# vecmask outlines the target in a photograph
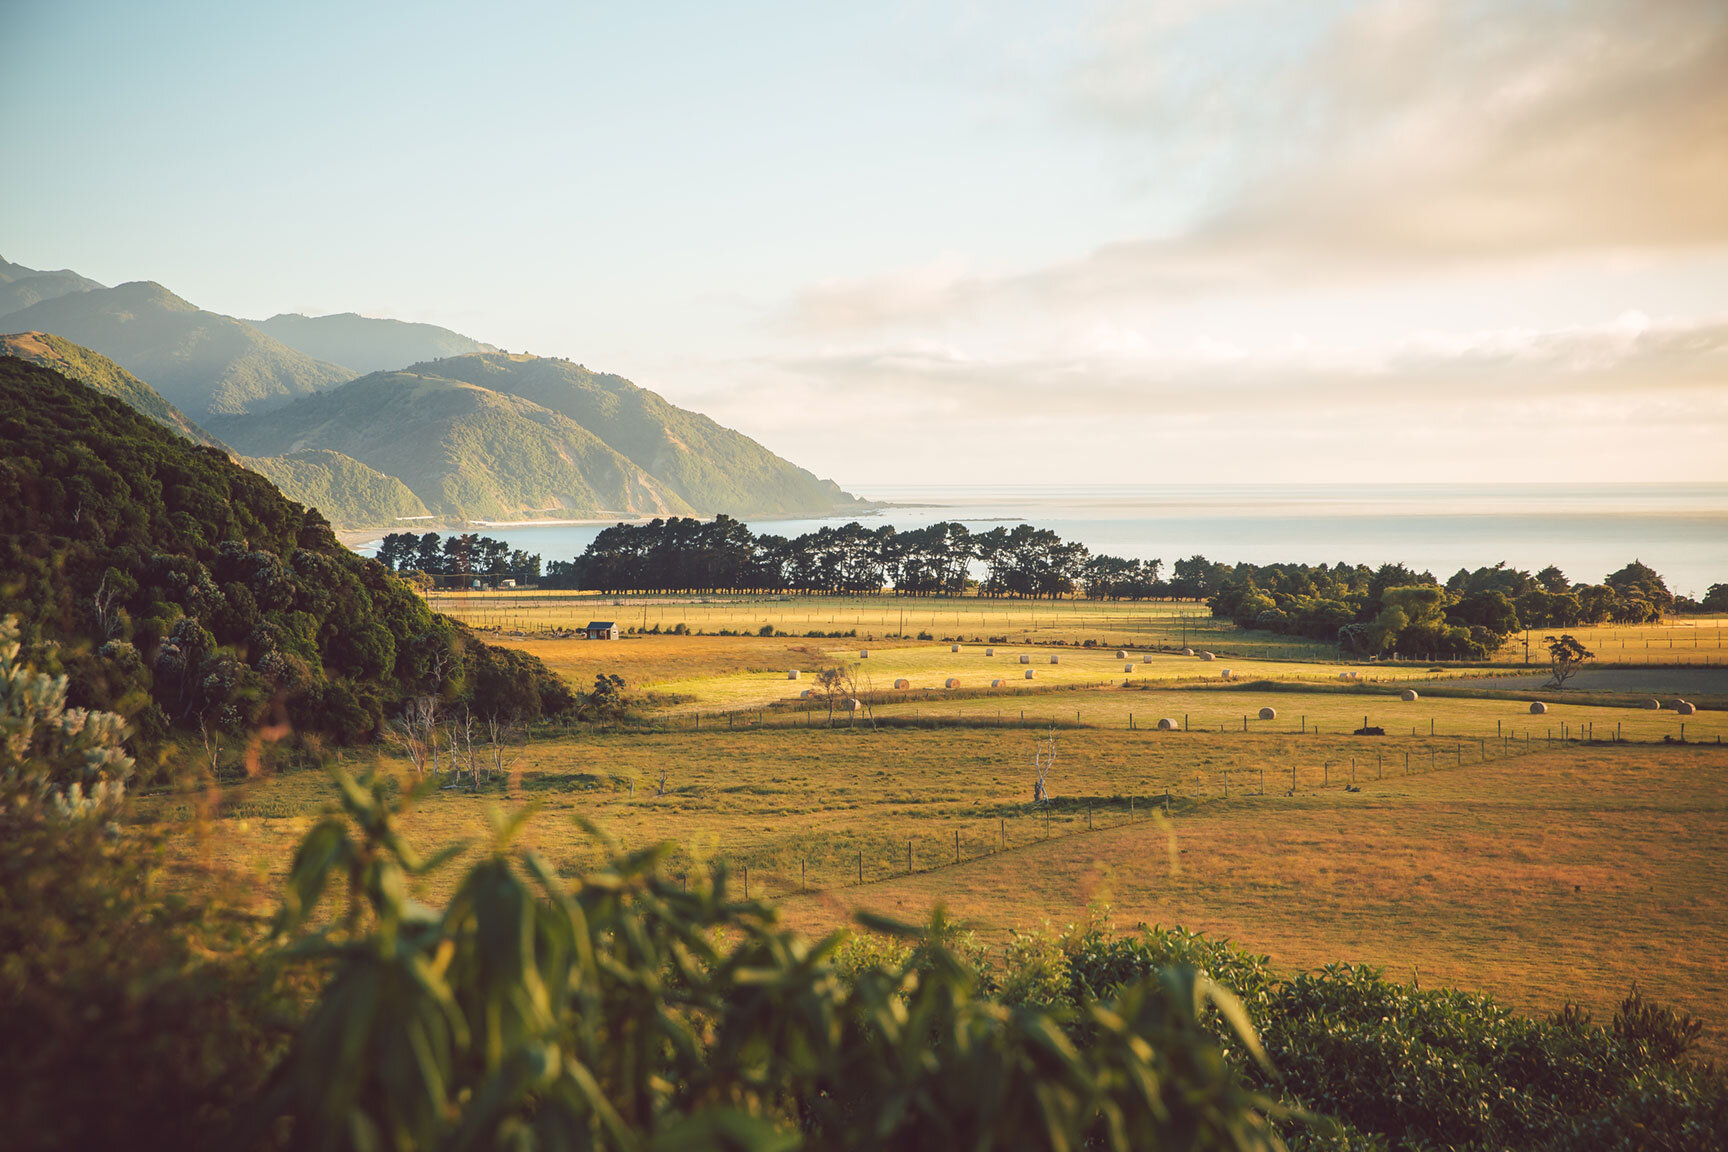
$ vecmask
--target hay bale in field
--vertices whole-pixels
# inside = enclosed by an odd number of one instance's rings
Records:
[[[1548,712],[1548,707],[1545,702],[1538,701],[1530,703],[1529,710],[1531,714],[1544,714]]]
[[[894,688],[898,690],[905,690],[911,687],[909,680],[901,677],[894,682]]]
[[[1191,657],[1195,655],[1195,651],[1191,648],[1184,647],[1180,654],[1186,657]]]
[[[1150,664],[1152,660],[1151,654],[1148,653],[1141,656],[1140,661],[1143,664]]]
[[[1035,669],[1028,668],[1024,674],[1024,678],[1030,680],[1035,677]]]
[[[961,682],[956,678],[949,677],[951,678],[946,679],[944,686],[949,689],[959,688]]]
[[[1199,659],[1203,662],[1210,662],[1216,659],[1215,655],[1209,651],[1201,651],[1199,654]]]
[[[1341,681],[1348,681],[1351,677],[1351,673],[1347,671],[1342,671],[1337,674],[1337,679]]]
[[[994,647],[989,647],[985,649],[984,654],[989,657],[994,655]]]
[[[1135,665],[1131,662],[1124,665],[1124,669],[1125,673],[1132,673],[1135,667]]]
[[[961,646],[958,644],[952,644],[951,647],[951,653],[959,653],[961,650]]]
[[[813,697],[813,690],[809,689],[804,689],[799,695],[801,699],[808,699]]]
[[[1179,725],[1175,720],[1168,718],[1162,718],[1157,723],[1157,730],[1162,731],[1173,731],[1178,730]]]
[[[999,678],[991,681],[990,688],[1000,688],[1005,687],[1005,681]]]
[[[800,678],[800,671],[795,669],[793,670],[789,670],[787,677],[788,680],[795,681]]]
[[[1019,657],[1019,664],[1030,664],[1031,658],[1029,654],[1021,654]]]
[[[1405,689],[1400,694],[1400,699],[1405,702],[1413,702],[1419,699],[1418,693],[1412,689]]]
[[[1277,714],[1275,709],[1270,706],[1259,709],[1258,718],[1262,720],[1271,720],[1276,719]]]
[[[865,659],[869,658],[869,650],[860,650],[859,655],[859,659]]]
[[[1058,664],[1060,659],[1059,655],[1053,654],[1049,656],[1049,663],[1053,665]]]
[[[1661,710],[1662,706],[1659,700],[1653,699],[1647,701],[1642,707],[1647,710]]]
[[[1232,670],[1228,669],[1221,670],[1221,679],[1227,681],[1231,680],[1233,676]]]
[[[1117,650],[1115,653],[1115,659],[1127,659],[1127,652],[1124,650]]]
[[[1690,715],[1694,714],[1696,710],[1696,706],[1689,702],[1682,700],[1677,700],[1674,705],[1674,711],[1680,715]]]

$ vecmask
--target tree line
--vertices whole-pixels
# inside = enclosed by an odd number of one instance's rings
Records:
[[[375,558],[392,572],[406,573],[418,571],[431,575],[476,575],[513,579],[519,584],[537,583],[542,579],[542,557],[519,549],[513,549],[504,541],[476,534],[453,534],[446,539],[435,532],[421,533],[392,533],[383,538]]]

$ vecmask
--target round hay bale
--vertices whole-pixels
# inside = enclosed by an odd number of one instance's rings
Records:
[[[1115,653],[1115,659],[1127,659],[1127,652],[1124,650],[1117,650]]]
[[[1405,702],[1412,702],[1419,699],[1418,693],[1412,689],[1405,689],[1400,694],[1400,699]]]
[[[1682,700],[1677,700],[1674,705],[1674,711],[1680,715],[1691,715],[1695,713],[1696,709],[1695,705],[1689,702]]]
[[[1195,651],[1191,648],[1184,647],[1180,654],[1186,657],[1191,657],[1195,655]]]
[[[1530,703],[1529,710],[1531,714],[1544,714],[1548,712],[1548,707],[1545,702],[1538,701]]]
[[[1141,655],[1140,662],[1143,664],[1149,664],[1153,661],[1150,653]]]
[[[1270,706],[1259,709],[1258,718],[1262,720],[1271,720],[1276,719],[1277,714],[1275,709]]]
[[[991,680],[991,688],[1000,688],[1005,687],[1005,681],[999,678]]]
[[[859,655],[859,659],[865,659],[869,658],[869,650],[860,650]]]
[[[988,657],[994,655],[994,647],[987,647],[984,654]]]
[[[1351,673],[1347,671],[1342,671],[1337,674],[1337,679],[1341,681],[1348,681],[1351,677]]]
[[[911,687],[909,680],[905,678],[899,678],[894,683],[894,688],[898,690],[905,690]]]
[[[1058,664],[1060,659],[1059,655],[1052,654],[1049,658],[1048,662],[1053,665]]]
[[[1233,675],[1232,670],[1228,669],[1221,670],[1221,679],[1228,681],[1232,679]]]
[[[1125,673],[1131,673],[1136,666],[1131,662],[1124,665],[1124,669]]]
[[[805,689],[799,694],[801,699],[810,699],[813,695],[813,690]]]
[[[960,681],[956,678],[950,677],[945,680],[944,688],[952,689],[960,687]]]
[[[1662,705],[1658,699],[1650,699],[1642,707],[1647,710],[1661,710]]]
[[[1035,677],[1035,669],[1028,668],[1024,674],[1024,678],[1030,680]]]
[[[1029,654],[1021,654],[1018,659],[1019,664],[1030,664],[1031,658]]]
[[[1216,659],[1215,655],[1209,651],[1201,651],[1199,654],[1199,659],[1203,662],[1210,662]]]
[[[857,711],[861,706],[860,701],[855,698],[847,698],[843,703],[842,707],[846,711]]]
[[[788,670],[787,678],[788,680],[795,681],[800,678],[800,673],[798,669]]]
[[[951,653],[959,653],[961,650],[961,646],[958,644],[952,644],[951,647]]]
[[[1157,726],[1157,730],[1162,731],[1174,731],[1178,729],[1179,725],[1175,720],[1168,718],[1163,718],[1158,721]]]

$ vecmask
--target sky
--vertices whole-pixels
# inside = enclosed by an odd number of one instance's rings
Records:
[[[620,375],[748,433],[786,457],[865,495],[872,484],[1728,481],[1728,6],[1717,0],[1176,0],[1172,2],[584,3],[222,3],[0,0],[0,121],[9,142],[0,189],[0,256],[36,268],[70,268],[106,283],[155,279],[206,309],[244,317],[345,311],[438,323],[511,350],[566,357]]]

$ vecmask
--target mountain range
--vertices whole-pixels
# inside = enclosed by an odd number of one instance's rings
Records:
[[[126,403],[196,442],[222,447],[340,527],[384,527],[427,515],[445,521],[669,515],[809,516],[859,508],[865,503],[710,418],[677,406],[619,376],[591,371],[567,360],[516,355],[441,327],[345,314],[317,317],[284,314],[250,322],[199,308],[151,280],[109,287],[70,271],[42,272],[0,260],[0,329],[19,333],[0,340],[0,352],[54,368]]]

